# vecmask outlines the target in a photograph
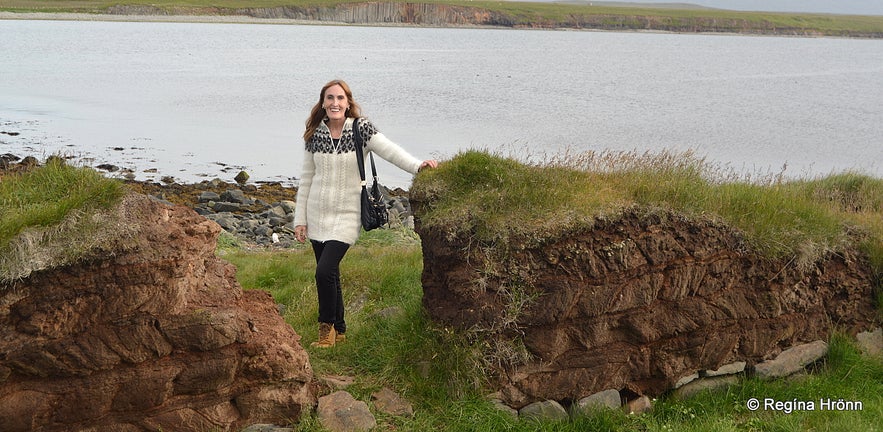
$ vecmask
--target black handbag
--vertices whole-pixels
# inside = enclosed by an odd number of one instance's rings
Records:
[[[365,178],[365,170],[363,152],[363,141],[358,126],[359,118],[356,118],[353,124],[353,130],[355,141],[356,153],[361,181],[361,220],[363,228],[367,231],[375,229],[387,224],[389,218],[387,206],[380,191],[379,184],[374,161],[373,153],[369,153],[372,173],[374,181],[369,190]]]

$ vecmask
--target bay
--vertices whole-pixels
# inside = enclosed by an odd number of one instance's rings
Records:
[[[875,40],[613,32],[186,23],[0,20],[0,39],[5,43],[0,67],[0,129],[20,135],[0,134],[0,153],[45,156],[59,152],[92,164],[109,163],[132,169],[139,179],[152,180],[168,175],[185,182],[220,177],[229,180],[243,168],[257,181],[296,183],[302,162],[304,122],[323,84],[334,78],[346,79],[367,116],[381,131],[419,158],[445,159],[467,149],[491,150],[526,160],[566,151],[692,151],[711,162],[746,172],[784,172],[788,176],[818,176],[851,169],[883,178],[883,42]],[[381,163],[381,180],[390,186],[409,187],[410,175]]]

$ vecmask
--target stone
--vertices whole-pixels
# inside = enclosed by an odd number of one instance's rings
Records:
[[[281,227],[285,225],[289,222],[287,218],[283,217],[271,217],[267,219],[270,226],[276,228]]]
[[[859,347],[862,352],[868,355],[875,356],[883,356],[883,328],[879,327],[872,331],[859,332],[856,336],[856,340]]]
[[[240,224],[239,219],[232,214],[226,212],[222,213],[207,215],[205,216],[209,219],[220,225],[222,229],[229,231],[235,232]]]
[[[653,405],[651,399],[647,396],[644,395],[639,397],[636,399],[628,401],[624,406],[624,410],[629,414],[640,414],[652,410]]]
[[[808,365],[817,361],[827,354],[828,346],[826,342],[820,340],[811,343],[798,345],[788,349],[779,354],[775,359],[763,362],[754,366],[754,372],[757,377],[767,379],[785,377],[801,371]]]
[[[19,165],[27,167],[34,167],[39,165],[39,162],[35,157],[31,156],[25,156],[19,163]]]
[[[377,425],[376,420],[368,408],[367,404],[361,401],[355,400],[352,395],[345,391],[341,390],[326,396],[319,398],[318,404],[317,415],[323,427],[333,432],[346,432],[367,431],[373,428]]]
[[[242,204],[236,202],[222,201],[217,201],[211,207],[214,211],[219,213],[228,212],[238,212],[241,208]]]
[[[249,204],[251,201],[245,194],[242,190],[236,189],[229,189],[219,195],[222,201],[230,203],[245,204]]]
[[[294,201],[288,200],[283,200],[279,202],[279,204],[284,210],[287,214],[293,214],[295,211],[296,204]]]
[[[680,399],[686,399],[704,391],[713,391],[729,387],[735,385],[739,382],[739,378],[734,375],[721,375],[704,378],[700,378],[674,390],[673,397]]]
[[[395,392],[388,388],[384,387],[379,391],[372,394],[372,398],[375,408],[379,411],[390,415],[404,417],[414,417],[414,411],[412,405]]]
[[[271,206],[267,211],[266,217],[271,217],[269,218],[275,217],[284,219],[288,213],[285,208],[280,204]]]
[[[240,432],[294,432],[294,428],[282,427],[271,424],[255,424],[247,427],[241,430]]]
[[[557,421],[569,419],[568,413],[562,405],[556,401],[552,400],[543,401],[535,402],[524,407],[519,410],[519,416],[522,418],[528,418],[543,421]]]
[[[320,377],[320,380],[326,384],[329,387],[333,389],[345,389],[353,384],[355,380],[353,377],[349,376],[329,375]]]
[[[518,419],[518,411],[511,407],[507,405],[500,399],[496,398],[492,398],[490,401],[495,409],[500,412],[514,419]]]
[[[205,191],[200,193],[197,199],[198,203],[206,203],[215,202],[220,200],[220,196],[218,193],[211,191]]]
[[[247,172],[243,170],[238,173],[234,178],[234,180],[238,183],[242,184],[247,182],[250,177],[248,173]]]
[[[262,246],[271,246],[276,249],[283,249],[291,247],[296,244],[293,222],[296,203],[290,199],[296,196],[297,189],[276,183],[263,183],[256,185],[229,183],[216,178],[195,184],[184,184],[162,185],[158,183],[138,182],[129,182],[129,186],[140,192],[172,202],[189,206],[202,215],[217,222],[225,230],[238,240]],[[395,198],[403,203],[407,203],[407,198],[403,196]],[[271,230],[255,231],[255,228],[265,226]],[[278,243],[273,241],[273,233],[277,234]],[[235,189],[242,193],[229,192]],[[399,195],[407,192],[399,190]]]
[[[608,409],[619,409],[622,405],[621,396],[618,390],[614,389],[608,389],[578,400],[573,409],[576,414],[585,415],[599,410]]]
[[[739,361],[724,365],[719,368],[715,370],[707,370],[703,371],[702,376],[707,377],[712,377],[724,375],[731,375],[740,373],[744,372],[747,363],[743,361]]]
[[[683,377],[676,381],[674,385],[674,388],[678,388],[691,382],[699,378],[699,374],[698,372]]]

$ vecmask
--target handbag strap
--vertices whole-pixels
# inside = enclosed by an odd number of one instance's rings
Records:
[[[353,132],[355,140],[356,153],[362,186],[366,186],[366,179],[364,163],[363,148],[364,143],[363,142],[358,125],[360,119],[356,118],[353,123]],[[371,164],[372,173],[375,183],[377,182],[377,176],[375,164],[372,152],[369,152],[369,156]]]

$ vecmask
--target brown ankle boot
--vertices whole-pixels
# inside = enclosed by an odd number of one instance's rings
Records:
[[[319,328],[318,341],[311,343],[311,347],[328,348],[335,346],[337,336],[336,331],[331,323],[319,323]]]

